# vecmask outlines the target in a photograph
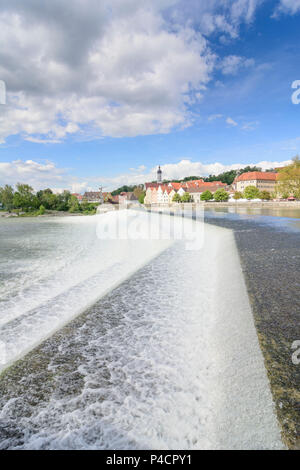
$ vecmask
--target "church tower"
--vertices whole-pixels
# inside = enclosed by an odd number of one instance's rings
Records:
[[[160,184],[162,183],[162,171],[160,167],[160,165],[157,172],[157,183]]]

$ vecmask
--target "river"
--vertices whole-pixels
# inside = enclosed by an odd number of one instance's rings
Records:
[[[0,274],[1,278],[0,337],[2,344],[2,366],[0,410],[0,448],[43,449],[224,449],[228,448],[259,449],[283,448],[269,385],[253,321],[251,310],[232,231],[195,221],[201,228],[202,245],[193,250],[187,249],[186,240],[113,240],[100,238],[98,229],[104,216],[79,218],[0,220]],[[105,220],[119,219],[123,215],[109,213]],[[159,215],[151,214],[152,224],[157,225]],[[6,368],[21,358],[16,367]]]

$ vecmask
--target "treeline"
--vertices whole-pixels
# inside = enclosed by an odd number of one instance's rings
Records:
[[[205,183],[206,182],[210,182],[219,181],[228,185],[231,185],[236,177],[240,174],[248,172],[258,171],[262,171],[261,167],[252,166],[254,167],[248,166],[237,170],[231,170],[221,173],[217,175],[209,175],[208,177],[196,176],[191,176],[181,179],[163,180],[163,183],[166,184],[170,182],[174,182],[183,183],[187,181],[203,179]],[[275,171],[273,170],[266,170],[269,171]]]
[[[43,215],[47,210],[52,211],[61,211],[91,213],[95,213],[96,209],[96,205],[85,202],[79,203],[76,197],[72,195],[69,191],[64,191],[60,194],[54,194],[51,189],[40,190],[35,194],[32,187],[26,184],[17,183],[16,189],[9,185],[5,185],[4,187],[0,187],[0,203],[2,208],[10,212],[13,211],[19,211],[27,213],[33,213],[36,215]]]
[[[253,166],[254,167],[248,166],[241,169],[235,170],[230,170],[226,172],[224,172],[218,175],[210,175],[207,177],[203,178],[205,182],[207,182],[220,181],[227,184],[227,185],[231,185],[236,177],[240,174],[248,172],[261,171],[263,170],[259,167]]]
[[[132,192],[139,201],[139,202],[143,203],[145,195],[145,192],[143,188],[143,184],[139,184],[141,185],[136,185],[132,186],[124,185],[113,191],[111,193],[112,196],[120,195],[123,191],[125,193]]]

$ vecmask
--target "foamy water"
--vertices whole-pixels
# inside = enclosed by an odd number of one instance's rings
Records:
[[[274,449],[282,447],[268,382],[258,342],[233,236],[228,230],[206,225],[202,249],[187,252],[185,242],[152,241],[148,242],[126,241],[122,248],[113,241],[94,240],[94,221],[65,221],[57,223],[61,237],[71,237],[74,245],[67,255],[75,250],[72,261],[64,261],[64,255],[60,254],[58,270],[51,263],[51,257],[46,258],[50,274],[47,278],[41,268],[35,290],[28,281],[23,296],[27,310],[24,314],[17,295],[15,309],[7,310],[14,319],[4,323],[5,310],[2,306],[2,335],[12,343],[17,337],[18,351],[28,348],[28,342],[37,341],[90,303],[110,286],[145,265],[139,272],[95,304],[80,327],[53,349],[49,370],[53,372],[56,385],[50,397],[22,415],[19,411],[25,397],[9,400],[0,412],[0,422],[13,427],[22,437],[18,440],[9,438],[1,444],[2,448],[50,449]],[[81,358],[68,376],[60,370],[71,354]],[[34,296],[34,308],[28,309],[31,292],[40,292],[49,297],[39,304]],[[68,392],[68,385],[75,373],[81,378],[78,385]],[[53,286],[56,295],[43,293],[42,283]],[[91,249],[91,243],[99,244],[99,253]],[[8,295],[5,301],[9,304],[15,300]],[[35,321],[39,324],[40,335],[35,327]],[[68,273],[63,289],[64,272]],[[78,240],[79,232],[85,244]]]
[[[124,280],[170,244],[168,240],[106,240],[97,237],[97,229],[104,215],[93,217],[74,217],[59,219],[20,222],[13,220],[0,225],[1,251],[1,269],[3,280],[1,288],[0,317],[0,341],[5,344],[5,358],[0,363],[0,370],[4,368],[44,339],[69,320],[77,315],[111,289]],[[110,213],[112,220],[119,217],[118,213]]]

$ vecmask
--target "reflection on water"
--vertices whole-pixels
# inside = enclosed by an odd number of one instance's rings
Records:
[[[292,218],[296,218],[300,219],[300,209],[286,208],[275,208],[269,207],[271,208],[262,207],[264,208],[256,207],[244,207],[238,206],[236,207],[232,206],[227,207],[219,207],[207,208],[206,210],[214,212],[222,212],[234,214],[251,215],[259,215],[277,217]]]
[[[278,208],[270,207],[236,206],[218,207],[213,206],[205,208],[205,217],[212,217],[229,218],[233,220],[253,221],[260,224],[269,225],[273,227],[287,230],[298,231],[300,230],[300,208],[295,209],[288,207],[284,207]]]

